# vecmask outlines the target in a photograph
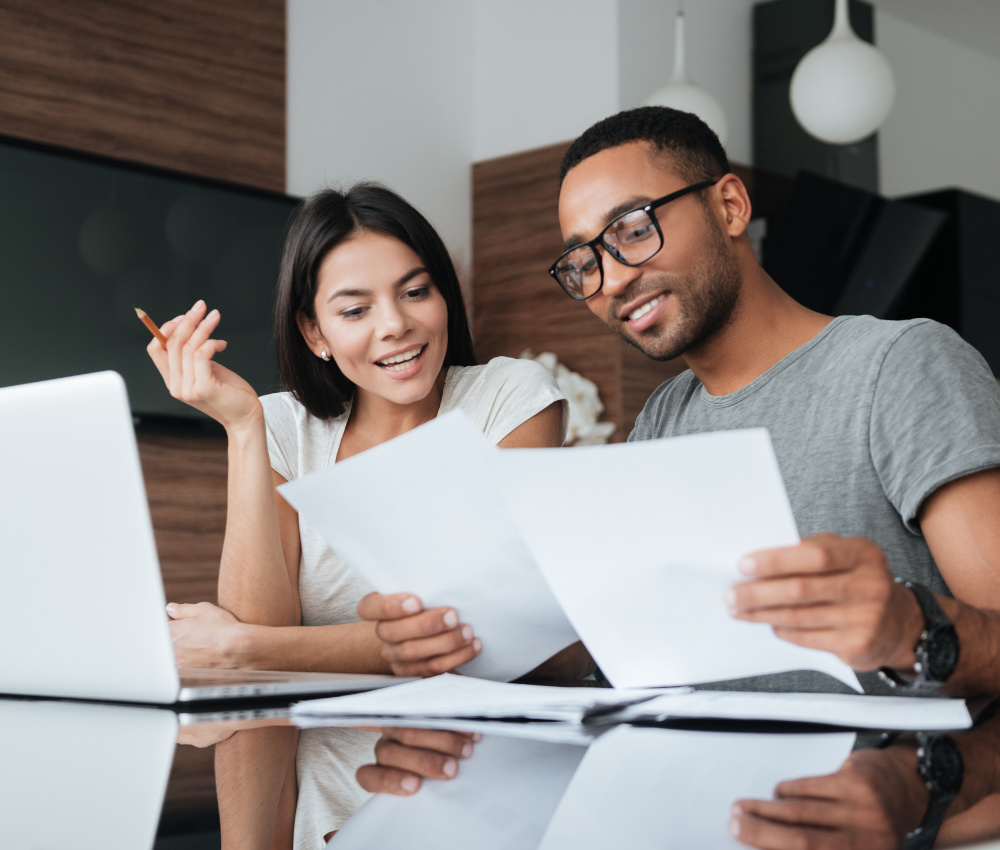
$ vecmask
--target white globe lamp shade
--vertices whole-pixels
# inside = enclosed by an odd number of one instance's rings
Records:
[[[848,13],[848,0],[837,0],[834,27],[827,39],[804,56],[794,71],[790,89],[792,110],[801,126],[812,136],[830,144],[852,144],[872,134],[882,125],[891,110],[895,96],[895,78],[889,62],[874,46],[857,37],[850,25]]]
[[[672,75],[668,83],[654,92],[644,103],[648,106],[664,106],[695,114],[705,122],[719,138],[724,146],[727,140],[728,127],[725,113],[718,101],[706,90],[694,84],[688,76],[686,67],[684,27],[684,16],[682,12],[676,17],[674,67]]]

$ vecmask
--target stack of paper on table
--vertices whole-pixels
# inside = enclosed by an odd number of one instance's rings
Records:
[[[369,692],[346,696],[304,701],[292,706],[292,718],[315,717],[478,718],[519,719],[577,722],[596,710],[626,706],[634,702],[663,694],[663,689],[621,690],[592,687],[561,687],[500,683],[451,674],[444,675]]]
[[[596,717],[609,722],[631,722],[643,720],[694,719],[755,720],[814,723],[859,729],[926,730],[958,729],[971,727],[971,718],[963,700],[828,694],[782,694],[747,692],[696,691],[690,688],[652,689],[617,689],[556,687],[492,682],[450,674],[359,694],[306,701],[292,706],[294,722],[307,727],[315,719],[344,718],[356,724],[378,725],[380,718],[392,718],[392,725],[434,718],[436,726],[448,728],[448,721],[475,718],[544,720],[577,724]]]

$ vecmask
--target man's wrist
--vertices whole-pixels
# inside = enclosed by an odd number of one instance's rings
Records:
[[[899,635],[891,657],[882,666],[905,672],[912,672],[916,661],[915,649],[925,628],[925,618],[914,593],[901,584],[894,582],[892,591],[894,615],[899,626]]]

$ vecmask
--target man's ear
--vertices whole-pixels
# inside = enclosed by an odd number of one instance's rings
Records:
[[[325,350],[329,353],[329,346],[323,338],[316,321],[310,318],[300,311],[296,315],[296,322],[299,330],[311,351],[317,356],[321,356],[321,352]]]
[[[752,207],[747,190],[743,182],[734,174],[728,173],[716,184],[723,202],[725,213],[725,224],[728,235],[732,238],[737,238],[743,235],[752,216]]]

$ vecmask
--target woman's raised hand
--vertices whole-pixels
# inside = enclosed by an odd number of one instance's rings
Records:
[[[382,642],[382,655],[396,676],[427,677],[450,671],[472,660],[481,651],[482,643],[473,633],[471,626],[460,623],[457,612],[451,608],[438,608],[424,611],[420,600],[411,594],[386,595],[371,593],[363,598],[358,606],[358,615],[365,620],[376,621],[376,634]]]
[[[210,338],[221,318],[218,309],[206,314],[207,307],[204,301],[199,300],[186,314],[173,319],[162,326],[161,331],[167,340],[166,350],[158,340],[153,339],[146,349],[163,378],[171,396],[192,406],[210,416],[228,429],[256,420],[263,412],[256,393],[249,383],[225,367],[213,361],[213,357],[227,347],[226,341]]]

